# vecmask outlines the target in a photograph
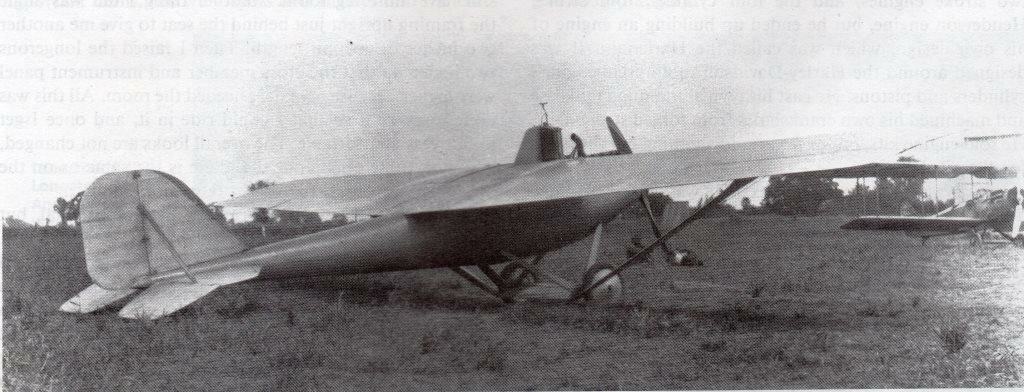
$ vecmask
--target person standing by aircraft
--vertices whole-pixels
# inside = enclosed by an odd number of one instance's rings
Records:
[[[570,138],[574,143],[574,147],[572,153],[568,156],[571,158],[583,158],[587,156],[584,149],[584,145],[581,137],[574,133],[570,134]]]

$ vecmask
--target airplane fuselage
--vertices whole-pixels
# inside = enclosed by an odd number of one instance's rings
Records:
[[[190,267],[194,273],[242,264],[260,267],[260,278],[278,278],[310,275],[367,273],[484,264],[494,264],[508,261],[502,253],[525,257],[555,250],[591,235],[598,224],[609,222],[640,197],[641,191],[615,193],[473,210],[405,215],[388,215],[250,249],[240,253],[215,259]],[[182,272],[177,271],[155,277],[151,281],[180,277]]]
[[[502,263],[508,261],[508,254],[520,257],[532,256],[558,249],[590,235],[598,225],[612,220],[631,204],[638,201],[644,191],[629,191],[463,210],[448,210],[432,213],[392,214],[262,246],[189,266],[189,270],[195,274],[232,266],[250,266],[258,268],[260,278],[276,278],[307,275],[348,274]],[[515,162],[507,166],[570,159],[601,159],[584,157],[580,146],[578,155],[570,157],[564,155],[561,143],[561,129],[545,123],[527,130]],[[607,120],[617,150],[596,155],[630,154],[631,150],[612,121]],[[147,279],[149,284],[164,279],[180,279],[186,271],[174,270]]]

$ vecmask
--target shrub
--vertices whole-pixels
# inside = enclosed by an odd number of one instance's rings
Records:
[[[956,353],[966,346],[968,341],[967,334],[967,328],[963,325],[956,325],[940,328],[935,331],[940,342],[947,353],[952,354]]]

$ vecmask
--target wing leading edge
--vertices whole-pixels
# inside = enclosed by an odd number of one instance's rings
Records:
[[[823,135],[821,136],[749,142],[624,155],[559,160],[530,164],[492,166],[474,169],[318,178],[283,183],[223,202],[223,206],[375,215],[406,214],[474,209],[627,191],[724,181],[742,178],[801,173],[823,177],[844,178],[884,176],[889,177],[954,177],[967,173],[984,178],[1005,178],[1013,175],[1012,171],[984,165],[950,165],[896,162],[901,148],[894,143],[877,143],[850,135]]]

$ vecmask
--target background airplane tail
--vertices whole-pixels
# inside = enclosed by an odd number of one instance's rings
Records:
[[[1013,190],[1014,204],[1014,210],[1012,219],[1010,237],[1016,239],[1021,235],[1022,225],[1024,225],[1024,181],[1019,181],[1018,187]],[[1024,176],[1024,174],[1017,174],[1020,176]]]
[[[97,179],[85,192],[82,199],[80,220],[87,270],[94,284],[63,305],[61,310],[75,312],[90,312],[123,298],[148,285],[150,276],[180,269],[189,275],[188,266],[243,251],[245,247],[213,214],[203,202],[178,179],[161,172],[149,170],[136,171],[109,173]]]

